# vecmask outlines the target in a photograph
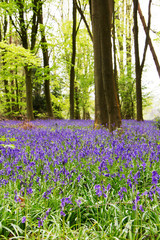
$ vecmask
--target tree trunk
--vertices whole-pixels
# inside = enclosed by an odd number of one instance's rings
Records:
[[[24,13],[25,9],[24,2],[23,0],[18,0],[20,1],[16,1],[18,12],[18,20],[16,23],[10,15],[11,21],[20,37],[22,42],[22,44],[25,49],[29,49],[28,39],[28,35],[27,33],[28,27],[26,23]],[[29,70],[27,64],[24,68],[25,70],[25,75],[26,89],[26,93],[27,113],[27,117],[29,120],[33,120],[34,119],[33,112],[32,92],[32,85],[31,70]],[[30,49],[32,52],[35,46],[38,27],[38,8],[39,0],[33,0],[32,11],[33,9],[33,15],[30,20],[31,21],[27,21],[32,23],[31,30],[31,34]],[[19,30],[18,28],[16,24],[17,24],[18,21],[19,26]]]
[[[151,10],[151,4],[152,0],[149,0],[148,11],[148,26],[147,26],[145,31],[146,33],[146,39],[144,49],[143,56],[141,64],[140,65],[139,52],[138,33],[138,22],[137,17],[138,13],[138,9],[140,9],[140,4],[139,6],[138,0],[133,0],[134,6],[134,10],[133,8],[134,14],[134,38],[135,52],[135,56],[136,74],[136,88],[137,106],[137,119],[138,121],[142,121],[143,120],[142,103],[142,89],[141,85],[142,71],[144,66],[147,49],[148,45],[150,41],[149,32],[150,28]]]
[[[26,92],[27,114],[27,118],[28,120],[32,120],[34,119],[33,110],[32,93],[32,85],[31,74],[31,70],[28,69],[28,66],[25,66],[24,68],[25,72],[25,76]],[[18,7],[19,15],[19,19],[20,29],[21,35],[20,35],[23,47],[26,49],[28,49],[28,39],[27,30],[25,25],[24,14],[24,6],[21,0],[18,2],[17,2],[19,9]]]
[[[118,80],[118,76],[117,65],[117,61],[116,52],[117,54],[116,45],[116,40],[115,25],[115,1],[113,1],[113,31],[112,29],[113,33],[113,50],[114,66],[114,73],[113,77],[114,77],[115,84],[117,95],[118,102],[120,105],[119,97],[119,93]]]
[[[126,39],[126,55],[127,73],[127,81],[129,86],[134,85],[131,83],[132,79],[132,41],[131,43],[132,35],[132,26],[133,20],[131,8],[131,0],[126,0],[126,35],[125,33]],[[133,90],[129,89],[129,93],[128,91],[126,92],[128,101],[126,101],[124,102],[125,106],[125,118],[128,119],[133,119],[134,117],[134,104],[132,100],[132,98]],[[127,86],[127,83],[126,84]]]
[[[136,90],[137,108],[137,120],[139,121],[143,121],[142,104],[142,95],[141,78],[141,69],[139,55],[139,49],[138,32],[138,21],[137,16],[138,4],[138,0],[133,0],[134,6],[133,12],[134,14],[134,39],[135,55],[135,59],[136,77]]]
[[[115,86],[115,82],[113,78],[112,59],[111,33],[111,24],[112,12],[113,8],[111,0],[96,0],[92,1],[91,0],[92,18],[93,40],[94,51],[95,75],[95,124],[101,124],[106,127],[107,123],[110,131],[114,130],[115,128],[120,127],[121,121],[118,101],[117,98],[117,94]],[[104,102],[99,101],[103,99]],[[104,108],[101,107],[104,106]],[[108,117],[107,115],[108,112]]]
[[[9,114],[11,110],[10,105],[9,89],[9,84],[7,79],[6,78],[5,76],[3,81],[4,85],[4,90],[6,102],[5,105],[5,112]],[[7,29],[8,25],[7,17],[5,13],[4,20],[2,23],[0,21],[0,41],[1,41],[5,40],[6,36]],[[3,67],[4,72],[6,69],[5,64],[6,64],[4,60],[3,61],[2,63]],[[1,26],[3,26],[3,34],[2,31]],[[6,2],[7,4],[7,1]],[[2,56],[3,58],[3,55]]]
[[[33,110],[32,94],[32,83],[31,74],[31,70],[27,68],[29,67],[27,66],[24,67],[25,71],[25,75],[26,87],[26,95],[27,111],[27,118],[28,120],[32,120],[34,119]]]
[[[75,88],[75,106],[76,104],[75,109],[75,119],[80,119],[80,115],[79,102],[79,90],[77,85]]]
[[[71,62],[70,79],[70,119],[74,119],[74,87],[75,71],[75,66],[76,50],[76,33],[77,35],[76,26],[76,7],[75,0],[73,0],[73,22],[72,39],[72,57]]]
[[[20,109],[19,106],[19,90],[17,76],[17,67],[16,65],[15,72],[16,76],[15,80],[16,94],[16,110],[18,113]]]
[[[48,70],[47,73],[44,73],[44,77],[46,77],[48,78],[48,74],[50,77],[49,64],[49,56],[47,42],[45,35],[45,28],[43,24],[43,15],[42,4],[40,5],[39,18],[39,23],[41,24],[40,28],[41,36],[41,47],[43,55],[43,59],[44,71],[47,70]],[[50,80],[48,79],[45,79],[44,84],[45,95],[47,111],[48,113],[48,117],[52,118],[54,117],[52,107],[50,91]]]

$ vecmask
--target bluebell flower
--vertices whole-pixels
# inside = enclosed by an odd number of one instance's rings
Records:
[[[77,181],[80,182],[81,176],[82,178],[81,174],[77,177]]]
[[[26,222],[26,216],[23,216],[21,222],[24,223]]]
[[[127,184],[128,184],[131,189],[132,187],[132,183],[130,179],[127,179]]]
[[[121,201],[122,200],[124,196],[123,192],[127,192],[127,189],[124,187],[122,187],[118,193],[120,197]]]
[[[45,220],[47,218],[51,210],[51,208],[49,208],[46,212],[44,218]]]
[[[33,193],[33,189],[29,187],[27,189],[27,193],[28,195]]]
[[[44,219],[42,218],[37,218],[39,219],[38,224],[39,229],[42,225],[43,226]]]
[[[66,216],[65,212],[61,210],[60,213],[62,216]]]
[[[140,204],[139,208],[143,213],[144,211],[142,204],[141,206]]]
[[[108,192],[111,188],[111,186],[110,182],[107,186],[107,190]]]
[[[80,199],[79,199],[77,200],[76,201],[76,202],[78,206],[79,208],[81,204],[82,203]]]
[[[160,178],[158,173],[156,171],[152,171],[152,184],[157,185],[159,178]]]
[[[100,196],[98,197],[102,196],[102,192],[101,187],[100,185],[95,185],[96,195]]]

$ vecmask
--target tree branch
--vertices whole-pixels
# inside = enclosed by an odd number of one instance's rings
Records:
[[[81,8],[82,7],[78,6],[77,0],[74,0],[75,2],[76,7],[82,18],[85,24],[90,37],[92,42],[93,42],[93,36],[90,29],[86,19],[84,15],[84,13]]]
[[[148,43],[153,57],[157,70],[159,76],[160,78],[160,67],[157,56],[154,49],[150,36],[149,35]],[[140,4],[138,4],[138,11],[143,27],[146,34],[147,34],[146,23],[140,7]]]
[[[80,25],[80,24],[82,20],[82,15],[81,17],[78,24],[76,31],[76,35],[77,35]],[[85,3],[84,10],[85,10],[87,5]]]
[[[146,38],[145,43],[143,56],[141,64],[141,73],[142,71],[144,66],[146,55],[149,42],[149,34],[151,22],[151,4],[152,0],[149,1],[148,12],[148,26],[146,28]]]

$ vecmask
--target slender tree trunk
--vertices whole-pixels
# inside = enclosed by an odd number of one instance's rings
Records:
[[[83,108],[82,119],[85,120],[86,118],[86,113],[85,106],[83,106]]]
[[[75,119],[80,119],[80,115],[79,102],[79,90],[77,85],[75,88],[75,106],[76,104],[75,109]]]
[[[20,109],[19,106],[19,90],[17,76],[17,67],[16,65],[15,72],[16,76],[15,80],[16,92],[16,110],[18,113]]]
[[[72,38],[72,57],[71,62],[70,79],[70,119],[74,119],[74,87],[75,71],[75,66],[76,50],[76,33],[77,35],[76,26],[76,7],[75,0],[71,0],[73,1],[73,21]]]
[[[41,3],[39,14],[39,23],[41,24],[40,28],[41,36],[41,47],[43,55],[43,58],[44,72],[46,68],[47,71],[48,69],[47,73],[44,73],[44,77],[46,77],[48,78],[48,74],[50,77],[49,64],[49,57],[47,41],[45,35],[45,28],[43,24],[43,14],[42,5]],[[51,119],[52,118],[54,117],[52,107],[50,91],[50,80],[48,79],[45,79],[44,84],[45,96],[46,100],[46,104],[48,115]]]
[[[114,73],[113,77],[115,82],[115,84],[117,95],[118,102],[120,105],[119,96],[119,91],[118,82],[118,78],[117,63],[117,59],[116,55],[117,57],[116,42],[115,23],[115,1],[113,1],[113,51],[114,67]]]
[[[144,49],[143,56],[141,64],[140,63],[139,52],[138,33],[138,22],[137,18],[138,12],[138,6],[140,7],[138,3],[138,0],[133,0],[134,7],[133,12],[134,10],[134,38],[135,52],[135,56],[136,74],[136,88],[137,106],[137,120],[139,121],[143,121],[142,101],[142,90],[141,83],[142,73],[145,61],[147,49],[149,42],[150,37],[149,36],[150,25],[151,13],[151,4],[152,0],[149,0],[148,11],[148,25],[146,28],[146,39]]]
[[[15,98],[14,87],[15,89],[14,79],[12,79],[11,84],[11,105],[12,113],[14,113],[15,109]],[[9,72],[14,76],[14,72],[13,71]]]
[[[111,35],[111,22],[113,7],[111,0],[96,0],[92,1],[91,0],[92,18],[93,40],[94,52],[95,74],[95,110],[95,126],[98,122],[98,126],[100,124],[106,126],[107,123],[110,131],[114,130],[116,127],[120,127],[121,121],[118,101],[117,98],[117,94],[115,86],[115,82],[113,78],[112,59]],[[102,96],[104,97],[104,103],[99,102]],[[102,103],[108,108],[102,108]],[[104,115],[105,121],[103,122],[102,116]]]
[[[31,70],[27,68],[29,67],[27,66],[25,66],[24,69],[25,69],[25,73],[26,87],[26,95],[27,111],[27,119],[29,120],[33,120],[34,118],[33,113],[33,109],[32,94],[32,83],[31,74]]]
[[[138,21],[137,16],[138,4],[138,0],[133,0],[134,6],[134,39],[135,55],[135,59],[136,77],[136,90],[137,108],[137,120],[139,121],[143,121],[142,104],[142,95],[141,78],[141,69],[139,55],[139,49],[138,32]]]
[[[10,73],[12,77],[11,84],[11,105],[12,115],[14,113],[16,109],[15,106],[15,95],[14,88],[15,90],[14,77],[14,71],[12,70],[11,69]],[[8,34],[10,34],[9,39],[9,44],[12,44],[12,35],[11,20],[9,23],[10,31],[9,29],[10,33]]]
[[[119,26],[117,28],[118,41],[119,49],[119,64],[120,74],[123,74],[124,68],[124,36],[125,38],[124,29],[124,16],[125,18],[124,13],[124,1],[122,1],[122,8],[121,12],[119,12],[118,16],[117,16],[119,20]]]
[[[131,35],[132,31],[131,27],[132,29],[131,9],[131,4],[130,0],[126,0],[126,53],[127,65],[129,68],[129,69],[127,68],[127,74],[131,79],[131,73],[130,69],[132,62],[132,52],[131,54],[132,49],[132,45],[131,40],[132,36]]]
[[[126,39],[126,55],[127,73],[127,81],[130,86],[131,86],[132,77],[132,73],[131,68],[132,70],[132,41],[131,43],[132,35],[132,26],[133,20],[131,8],[131,0],[126,0],[126,35],[125,33]],[[133,90],[130,89],[128,93],[128,91],[126,92],[128,101],[126,101],[124,102],[125,106],[125,118],[128,119],[132,119],[134,118],[133,109],[134,102],[133,104],[132,98]]]

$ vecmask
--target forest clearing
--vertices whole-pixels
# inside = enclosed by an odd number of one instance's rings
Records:
[[[0,121],[0,128],[0,239],[75,239],[133,239],[160,239],[159,211],[160,191],[159,181],[160,177],[159,163],[160,155],[160,132],[154,121],[146,121],[138,122],[134,120],[122,120],[122,127],[112,132],[105,128],[93,129],[93,121],[89,120],[36,120],[32,122],[25,123],[18,121]]]

